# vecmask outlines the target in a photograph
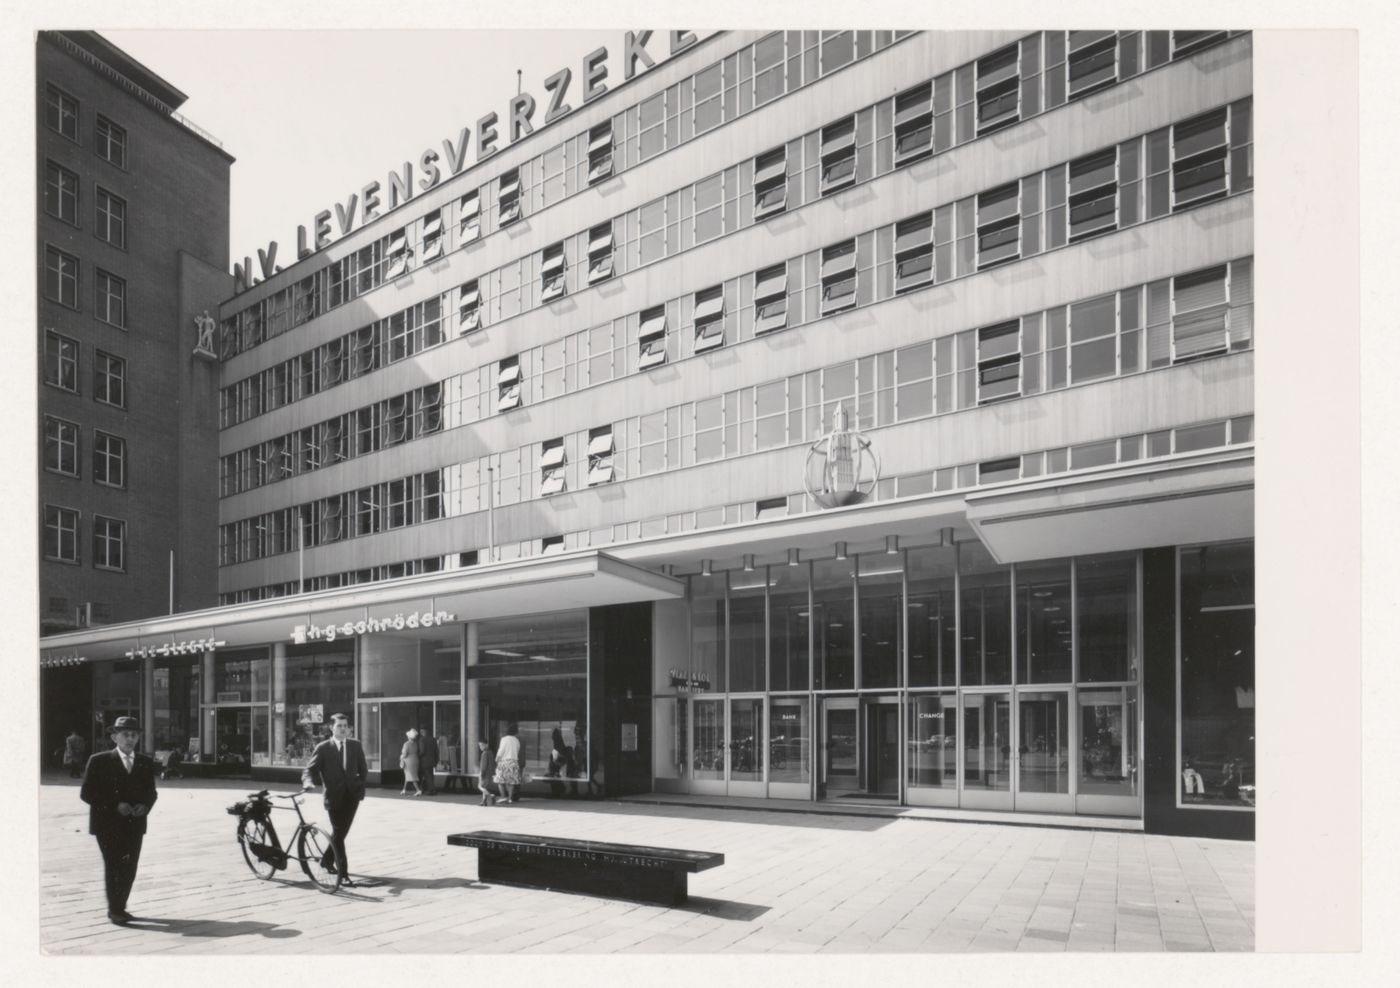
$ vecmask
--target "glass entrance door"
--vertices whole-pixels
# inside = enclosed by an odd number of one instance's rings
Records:
[[[822,763],[819,781],[819,799],[843,799],[859,795],[861,791],[860,772],[860,752],[859,709],[856,697],[828,698],[823,701],[822,734]]]
[[[1137,732],[1137,687],[1132,685],[1081,690],[1078,697],[1079,770],[1075,808],[1077,812],[1121,816],[1138,816],[1141,811],[1141,796],[1139,789]]]
[[[1021,810],[1056,812],[1073,812],[1074,802],[1071,792],[1070,774],[1071,728],[1068,690],[1017,690],[1019,732],[1015,808]]]
[[[823,701],[822,772],[819,782],[819,798],[858,801],[898,801],[900,792],[899,779],[899,703],[895,697],[830,697]]]
[[[897,700],[889,698],[890,702],[866,697],[860,706],[864,723],[863,746],[864,791],[867,796],[884,801],[897,801],[899,797],[899,708]]]
[[[696,698],[693,703],[691,746],[692,777],[691,792],[725,795],[728,764],[728,751],[725,726],[725,704],[722,698]]]
[[[964,808],[1006,810],[1014,808],[1012,793],[1013,749],[1011,706],[1011,696],[1007,691],[967,692],[962,698],[963,754],[962,766],[963,784],[960,802]]]
[[[215,709],[215,750],[220,773],[242,775],[250,773],[255,740],[262,742],[262,750],[266,751],[266,738],[254,739],[252,709],[248,706],[225,706]]]
[[[729,795],[762,797],[766,795],[764,780],[764,760],[766,749],[764,722],[764,703],[762,697],[732,697],[729,702],[729,774],[727,790]]]

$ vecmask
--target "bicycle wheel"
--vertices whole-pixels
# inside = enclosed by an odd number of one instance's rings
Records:
[[[315,886],[323,892],[332,893],[338,889],[341,881],[338,871],[335,851],[329,835],[313,824],[309,824],[300,831],[297,844],[297,851],[302,869]]]
[[[251,817],[245,817],[240,821],[237,834],[239,844],[246,862],[256,877],[267,881],[274,876],[277,869],[271,861],[259,858],[250,845],[254,844],[263,845],[274,849],[278,847],[278,840],[272,824],[270,820],[261,820]]]

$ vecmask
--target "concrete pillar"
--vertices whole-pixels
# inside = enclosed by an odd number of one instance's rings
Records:
[[[272,764],[285,764],[287,740],[286,735],[286,716],[277,714],[277,704],[286,702],[286,643],[276,642],[272,647],[271,727],[271,742]]]
[[[143,731],[142,750],[148,754],[154,751],[154,713],[155,709],[154,686],[154,675],[155,657],[149,655],[142,658],[141,677],[141,720]]]
[[[465,710],[462,735],[465,752],[463,764],[469,767],[465,770],[472,774],[478,772],[480,767],[480,754],[476,743],[482,739],[478,694],[478,681],[467,678],[467,670],[479,662],[479,622],[467,622],[462,653],[462,668],[465,687]]]
[[[201,692],[204,706],[200,714],[201,722],[198,726],[201,739],[201,754],[211,759],[216,754],[215,727],[215,712],[213,706],[215,699],[215,651],[210,649],[203,653],[201,680]]]

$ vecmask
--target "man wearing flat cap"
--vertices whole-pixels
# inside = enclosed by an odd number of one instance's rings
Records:
[[[116,718],[111,733],[114,749],[92,755],[88,761],[80,793],[81,799],[89,805],[89,830],[96,838],[103,857],[109,921],[123,926],[132,919],[126,908],[136,873],[147,824],[147,816],[157,797],[155,763],[149,756],[134,751],[141,732],[137,718],[124,716]]]

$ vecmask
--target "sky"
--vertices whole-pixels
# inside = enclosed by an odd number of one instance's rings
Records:
[[[456,139],[463,126],[474,129],[467,164],[475,160],[475,123],[492,110],[504,121],[518,84],[536,98],[535,126],[540,130],[549,97],[543,81],[565,66],[573,72],[565,102],[580,107],[582,57],[602,45],[608,48],[609,85],[622,82],[622,30],[107,30],[100,33],[190,97],[177,111],[218,140],[235,161],[231,169],[230,261],[238,262],[277,240],[283,266],[295,259],[297,225],[311,228],[313,215],[410,161],[416,166],[421,151]],[[646,48],[659,65],[669,51],[669,37],[657,30]]]

